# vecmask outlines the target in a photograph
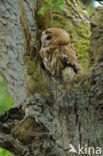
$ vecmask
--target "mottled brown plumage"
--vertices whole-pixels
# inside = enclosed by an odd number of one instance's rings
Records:
[[[45,68],[52,77],[59,78],[59,77],[63,79],[66,82],[70,81],[75,75],[79,73],[81,69],[81,65],[79,63],[76,51],[75,50],[71,44],[70,41],[69,35],[65,30],[58,28],[49,28],[49,29],[42,32],[41,40],[42,44],[40,51],[40,55]]]

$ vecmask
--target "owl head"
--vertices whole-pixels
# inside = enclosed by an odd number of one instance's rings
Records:
[[[65,30],[58,28],[50,28],[42,32],[41,40],[42,46],[42,47],[46,47],[52,45],[67,45],[70,41],[69,35]]]

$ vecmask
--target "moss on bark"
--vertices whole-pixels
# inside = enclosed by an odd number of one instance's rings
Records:
[[[54,17],[54,25],[55,27],[59,27],[65,29],[70,35],[71,41],[74,46],[76,49],[78,53],[80,59],[81,65],[82,63],[83,68],[87,68],[89,63],[88,48],[89,48],[90,40],[90,26],[88,18],[88,16],[82,5],[79,1],[77,2],[74,0],[65,0],[64,5],[64,11],[62,12],[60,12],[56,10],[54,10],[53,19]]]

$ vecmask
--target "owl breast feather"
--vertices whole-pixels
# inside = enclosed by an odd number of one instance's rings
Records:
[[[47,71],[48,70],[51,74],[53,76],[57,76],[55,77],[59,76],[61,71],[64,67],[63,61],[61,60],[61,56],[60,55],[62,54],[59,53],[59,49],[54,49],[56,50],[49,50],[51,51],[48,50],[44,52],[45,51],[41,51],[41,55],[44,65]]]

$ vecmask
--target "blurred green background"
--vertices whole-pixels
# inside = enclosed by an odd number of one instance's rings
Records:
[[[0,156],[15,156],[12,154],[8,151],[4,149],[0,148]]]
[[[8,92],[5,86],[1,77],[0,78],[0,114],[5,113],[3,112],[7,110],[13,106],[13,101]]]
[[[81,0],[83,3],[88,13],[88,14],[92,14],[93,11],[95,7],[101,6],[103,4],[103,0]]]
[[[5,111],[12,107],[13,107],[13,101],[6,88],[1,77],[0,78],[0,114],[4,113]],[[0,148],[0,156],[13,156],[13,154],[12,154],[8,151],[4,149]]]

